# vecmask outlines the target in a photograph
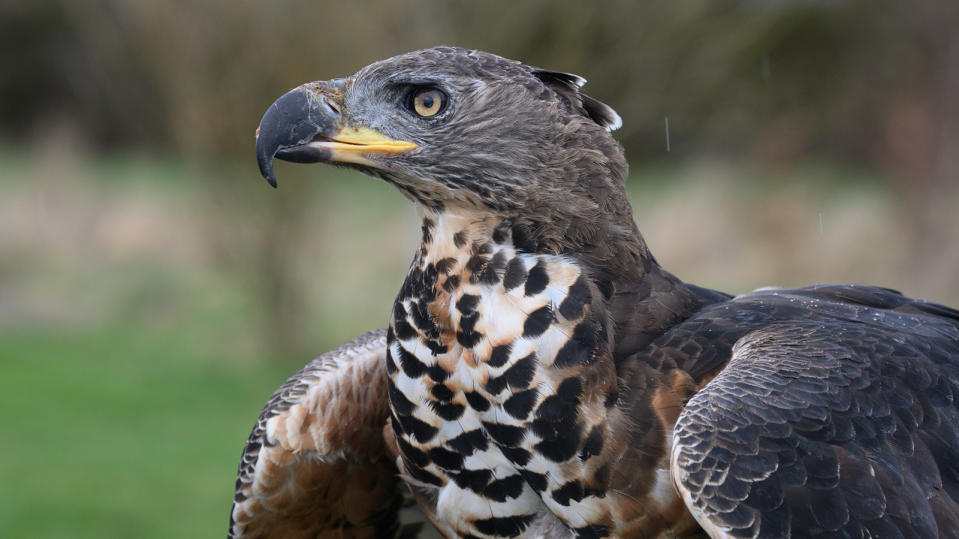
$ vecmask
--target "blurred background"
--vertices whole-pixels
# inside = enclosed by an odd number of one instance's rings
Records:
[[[0,413],[0,537],[221,536],[227,523],[237,458],[261,405],[285,378],[317,354],[385,321],[419,235],[414,211],[402,196],[375,180],[325,167],[278,164],[279,190],[270,189],[257,172],[253,152],[254,128],[273,99],[302,82],[350,74],[371,61],[439,43],[478,48],[590,79],[585,91],[616,108],[626,123],[616,134],[631,159],[629,186],[639,227],[662,265],[687,281],[740,294],[760,286],[839,282],[879,284],[955,306],[959,304],[959,5],[949,0],[912,3],[889,1],[426,2],[409,0],[327,1],[89,0],[0,1]]]

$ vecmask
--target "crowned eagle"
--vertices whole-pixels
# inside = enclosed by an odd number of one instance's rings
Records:
[[[263,410],[242,454],[229,530],[231,537],[412,537],[418,530],[406,517],[418,513],[445,537],[646,537],[706,534],[712,537],[959,537],[959,311],[882,288],[844,285],[759,290],[736,297],[683,282],[659,266],[635,225],[623,182],[628,169],[621,147],[609,133],[622,123],[612,108],[580,91],[585,79],[472,50],[439,46],[379,61],[346,78],[305,84],[280,97],[262,117],[255,146],[261,173],[275,186],[273,161],[320,162],[351,168],[396,186],[422,216],[421,239],[387,325],[318,358],[280,387]]]

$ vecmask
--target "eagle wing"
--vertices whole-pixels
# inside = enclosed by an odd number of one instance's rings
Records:
[[[389,413],[385,372],[386,329],[369,332],[317,358],[287,380],[272,396],[262,411],[242,453],[230,521],[228,537],[391,537],[410,530],[400,530],[399,514],[403,501],[395,464],[381,435]]]
[[[930,303],[912,313],[859,307],[845,318],[811,315],[806,319],[774,323],[744,336],[736,343],[729,365],[688,401],[674,428],[670,475],[691,513],[712,537],[958,537],[959,529],[959,312]]]

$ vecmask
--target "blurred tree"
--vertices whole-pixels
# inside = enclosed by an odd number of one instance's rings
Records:
[[[849,162],[888,165],[886,157],[907,152],[910,144],[896,138],[905,107],[929,112],[911,128],[937,134],[950,119],[934,111],[945,97],[957,94],[949,55],[959,24],[956,3],[943,1],[908,4],[894,1],[794,2],[577,2],[572,0],[516,2],[445,2],[374,0],[363,2],[303,2],[102,0],[82,3],[54,0],[47,2],[12,2],[0,7],[0,43],[8,53],[0,67],[0,102],[5,137],[18,137],[51,115],[69,117],[100,148],[138,146],[197,155],[247,153],[259,113],[283,90],[308,80],[346,74],[372,61],[410,49],[445,43],[485,49],[535,64],[579,73],[591,79],[589,91],[615,106],[627,122],[619,136],[634,159],[665,156],[664,117],[670,118],[671,154],[682,156],[706,152],[788,162],[804,152]]]

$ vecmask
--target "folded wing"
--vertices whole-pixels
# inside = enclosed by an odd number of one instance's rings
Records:
[[[712,537],[958,537],[959,533],[959,325],[952,310],[950,316],[876,311],[858,321],[825,317],[775,323],[745,336],[736,344],[730,364],[687,404],[674,429],[671,465],[673,479],[692,514]]]
[[[394,537],[400,533],[399,514],[403,500],[396,468],[383,440],[382,431],[389,414],[384,356],[386,352],[385,329],[379,329],[365,334],[316,359],[286,381],[273,395],[261,413],[241,455],[228,537]]]

